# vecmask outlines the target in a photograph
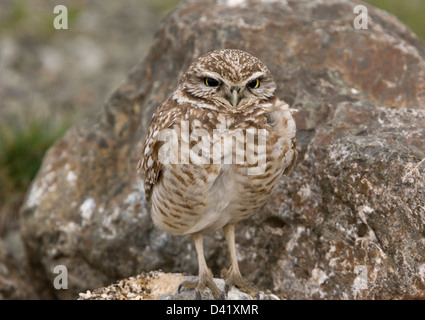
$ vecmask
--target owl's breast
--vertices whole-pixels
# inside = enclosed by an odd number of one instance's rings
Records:
[[[184,164],[179,163],[163,165],[160,178],[154,188],[152,198],[152,216],[156,225],[167,232],[174,234],[189,234],[197,232],[214,231],[230,223],[234,223],[247,218],[259,210],[265,203],[275,187],[281,175],[293,166],[296,156],[295,133],[295,124],[289,111],[284,108],[275,110],[270,113],[271,125],[264,120],[262,125],[254,126],[235,127],[224,126],[212,135],[200,135],[195,142],[191,144],[192,134],[188,135],[186,146],[191,146],[190,150],[184,159],[195,159],[196,163],[191,162]],[[202,143],[203,139],[207,142],[207,148]],[[180,147],[180,151],[185,150]]]

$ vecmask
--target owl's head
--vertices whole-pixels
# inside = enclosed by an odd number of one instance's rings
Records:
[[[213,51],[198,58],[194,61],[182,78],[179,83],[179,89],[186,95],[193,98],[201,99],[205,102],[223,106],[230,110],[237,112],[243,111],[254,107],[275,97],[275,92],[276,86],[269,70],[259,59],[241,50],[227,49]]]

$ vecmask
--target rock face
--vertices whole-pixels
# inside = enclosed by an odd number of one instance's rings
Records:
[[[145,60],[133,68],[125,82],[112,94],[99,117],[73,128],[49,150],[20,213],[21,229],[34,281],[38,288],[57,298],[77,298],[78,294],[144,271],[162,269],[167,272],[197,273],[196,254],[189,239],[164,234],[153,226],[136,167],[145,130],[154,110],[175,88],[179,77],[196,57],[213,49],[234,48],[245,50],[260,58],[271,69],[278,85],[277,95],[301,111],[296,115],[299,158],[295,172],[281,179],[279,186],[266,206],[257,214],[237,227],[237,236],[241,273],[262,289],[269,289],[287,299],[422,298],[425,294],[425,49],[411,32],[394,17],[368,6],[368,30],[356,30],[353,26],[355,2],[342,0],[322,1],[254,1],[206,0],[183,2],[164,22]],[[226,245],[221,232],[205,238],[206,258],[215,275],[228,264]],[[56,275],[52,271],[56,265],[66,265],[68,273],[68,290],[54,290],[52,284]]]

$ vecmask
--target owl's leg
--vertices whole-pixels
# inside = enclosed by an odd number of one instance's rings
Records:
[[[201,233],[195,233],[193,237],[198,258],[199,272],[198,281],[184,281],[179,285],[178,292],[180,292],[181,288],[190,289],[196,290],[196,295],[198,300],[201,300],[201,295],[206,287],[210,289],[215,299],[219,300],[225,298],[213,280],[213,275],[211,271],[208,267],[204,256],[203,243],[203,238]]]
[[[236,255],[235,238],[235,224],[230,224],[223,227],[223,229],[229,250],[231,261],[231,265],[228,270],[224,269],[221,275],[225,280],[225,291],[226,295],[231,287],[234,286],[244,292],[250,294],[254,298],[259,298],[258,290],[247,281],[242,276],[240,272]]]

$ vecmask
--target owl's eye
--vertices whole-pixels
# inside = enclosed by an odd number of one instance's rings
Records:
[[[216,87],[220,85],[220,82],[217,80],[210,78],[205,78],[204,80],[204,84],[207,86],[212,87]]]
[[[252,89],[257,89],[260,85],[260,79],[257,79],[253,80],[248,83],[248,87]]]

